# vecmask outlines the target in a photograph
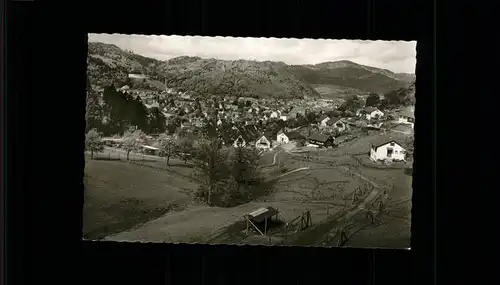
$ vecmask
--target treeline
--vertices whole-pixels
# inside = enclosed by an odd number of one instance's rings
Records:
[[[200,183],[199,187],[193,194],[194,199],[209,206],[231,207],[246,203],[260,197],[270,194],[273,190],[274,181],[267,181],[263,176],[259,167],[259,155],[256,149],[240,148],[224,148],[221,142],[217,138],[214,127],[210,129],[205,139],[199,139],[196,144],[191,137],[185,137],[177,141],[164,133],[160,135],[156,145],[162,156],[166,157],[166,164],[170,167],[170,157],[177,157],[181,159],[186,163],[190,159],[194,164],[196,176]],[[145,139],[145,135],[141,130],[130,128],[123,135],[122,147],[126,152],[128,161],[130,153],[139,151]],[[94,159],[94,154],[104,151],[101,135],[96,129],[90,129],[86,135],[86,150],[90,152],[91,159]]]
[[[103,102],[101,102],[99,94],[92,90],[88,90],[87,95],[87,131],[94,128],[105,136],[117,134],[122,134],[131,127],[135,127],[147,134],[156,133],[163,133],[167,129],[165,117],[159,108],[155,107],[148,110],[139,96],[135,97],[125,92],[119,91],[112,85],[105,88],[103,94]]]
[[[338,109],[339,111],[350,112],[355,112],[360,108],[364,106],[370,106],[384,108],[396,108],[402,106],[411,106],[415,104],[415,86],[413,82],[409,87],[405,88],[401,88],[394,90],[385,93],[383,97],[376,93],[371,93],[364,102],[362,99],[355,95],[348,96],[345,101]]]

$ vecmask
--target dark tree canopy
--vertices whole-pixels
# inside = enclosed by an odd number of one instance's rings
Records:
[[[347,111],[356,112],[359,108],[363,107],[364,103],[362,99],[355,95],[351,95],[347,97],[345,101],[338,109],[341,111]]]
[[[375,93],[371,93],[367,98],[366,101],[365,106],[379,106],[381,100],[379,95]]]
[[[152,108],[148,110],[139,96],[134,96],[126,92],[118,91],[112,84],[104,89],[102,97],[104,104],[102,107],[99,103],[98,94],[91,90],[87,92],[87,130],[94,128],[105,135],[122,134],[130,127],[136,127],[146,133],[159,133],[167,131],[167,125],[165,117],[159,108]]]

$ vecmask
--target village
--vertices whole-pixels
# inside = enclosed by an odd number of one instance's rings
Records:
[[[204,136],[203,129],[209,123],[217,126],[218,137],[225,146],[241,147],[252,147],[264,151],[268,151],[283,145],[297,149],[303,147],[310,148],[339,147],[344,139],[355,134],[379,134],[377,141],[383,141],[385,136],[387,143],[398,143],[396,148],[392,145],[377,147],[377,151],[365,149],[373,161],[382,162],[403,161],[407,159],[404,141],[413,134],[414,122],[413,107],[382,110],[372,106],[362,106],[354,112],[347,110],[338,111],[342,106],[343,100],[311,99],[300,99],[282,100],[226,97],[220,98],[206,98],[175,91],[169,88],[161,92],[142,90],[134,90],[125,85],[117,90],[140,97],[148,109],[155,107],[161,109],[167,125],[177,123],[177,131],[171,134],[173,139],[179,139],[179,133]],[[148,139],[149,144],[144,144],[142,152],[160,155],[161,149],[155,146],[155,134],[151,134]],[[109,144],[120,141],[118,137],[103,139]],[[359,100],[365,101],[366,97]],[[398,138],[393,141],[392,137]]]
[[[406,231],[401,240],[387,246],[404,247],[409,245],[409,204],[411,200],[411,176],[413,143],[414,115],[412,107],[385,109],[372,106],[360,106],[355,110],[347,108],[345,100],[300,99],[296,100],[281,100],[246,98],[205,98],[170,89],[160,92],[130,89],[127,85],[117,91],[138,96],[148,108],[160,108],[166,119],[165,124],[179,124],[167,136],[176,141],[189,137],[195,142],[208,136],[206,125],[212,125],[216,130],[217,140],[227,149],[247,148],[259,151],[262,173],[279,181],[273,197],[248,203],[227,209],[220,209],[226,217],[213,227],[201,232],[201,221],[213,214],[213,208],[189,222],[194,229],[182,234],[175,230],[169,235],[195,235],[198,242],[223,243],[292,244],[302,245],[309,244],[365,246],[367,237],[357,244],[355,237],[363,237],[361,230],[350,230],[351,236],[346,235],[353,219],[361,215],[373,217],[368,224],[374,223],[374,217],[382,215],[382,208],[403,206],[402,212],[391,217],[393,224],[387,222],[377,225],[404,227]],[[138,160],[151,159],[158,165],[165,153],[160,141],[166,135],[150,134],[141,139],[141,144],[131,152]],[[163,219],[173,219],[172,213],[146,224],[141,228],[108,235],[105,240],[141,240],[164,242],[164,232],[151,235],[152,227]],[[119,136],[101,138],[107,147],[103,154],[110,156],[120,152],[124,142]],[[331,224],[319,233],[307,230],[317,224]],[[172,153],[173,157],[189,160],[189,154]],[[398,170],[403,174],[388,178],[388,171]],[[272,228],[273,218],[281,223],[277,230]],[[171,238],[166,241],[184,241],[180,238]],[[246,225],[242,225],[241,214],[245,217]],[[294,188],[307,193],[298,195]],[[346,220],[339,229],[339,219]],[[367,98],[358,98],[358,102],[366,102]],[[248,235],[252,228],[256,234]],[[311,185],[310,179],[314,180],[315,185]],[[179,223],[169,220],[169,224]],[[360,224],[366,225],[366,220]]]

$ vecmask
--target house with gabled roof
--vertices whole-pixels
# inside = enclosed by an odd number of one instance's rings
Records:
[[[308,144],[308,146],[317,147],[333,147],[335,138],[331,135],[327,135],[317,132],[316,132],[312,134],[307,138]]]
[[[330,121],[330,117],[326,115],[322,115],[318,120],[319,124],[319,126],[323,127],[327,127],[327,122]]]
[[[284,144],[289,143],[290,139],[289,138],[283,131],[284,130],[280,130],[277,134],[276,139],[277,144]]]
[[[260,137],[256,140],[255,145],[256,149],[267,150],[269,150],[272,146],[271,140],[270,139],[270,135],[261,134],[263,135],[258,136]],[[268,137],[269,135],[269,139]]]
[[[397,122],[401,124],[407,124],[411,126],[413,129],[414,125],[415,119],[414,113],[410,110],[407,109],[400,111],[398,114]]]
[[[246,146],[246,142],[242,135],[238,135],[236,139],[235,139],[233,143],[233,147],[244,147]]]
[[[375,107],[370,107],[372,106],[368,107],[365,107],[357,111],[356,115],[359,117],[363,117],[367,119],[368,120],[370,120],[374,118],[379,118],[385,115],[384,114],[384,113],[377,108]]]
[[[406,161],[406,150],[403,146],[403,144],[396,139],[389,136],[382,136],[375,139],[371,142],[370,155],[370,159],[373,161]]]
[[[349,129],[349,127],[348,123],[344,118],[334,117],[335,118],[331,118],[327,123],[327,124],[331,129],[336,131],[339,132],[343,132]]]
[[[289,114],[284,112],[282,112],[280,116],[280,119],[284,121],[285,121],[289,118]]]
[[[237,128],[238,127],[233,127],[230,136],[234,139],[233,143],[232,143],[234,147],[242,147],[249,146],[259,138],[260,133],[257,129],[255,125],[247,125]]]

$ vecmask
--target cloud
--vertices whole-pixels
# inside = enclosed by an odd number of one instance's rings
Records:
[[[313,64],[330,61],[343,60],[349,60],[361,64],[388,69],[394,72],[414,73],[416,62],[416,42],[394,41],[330,40],[298,39],[253,38],[213,37],[189,36],[154,36],[111,34],[89,34],[89,41],[114,44],[124,49],[128,49],[142,55],[164,60],[179,56],[198,56],[204,58],[213,58],[230,60],[243,59],[282,61],[288,64]]]

